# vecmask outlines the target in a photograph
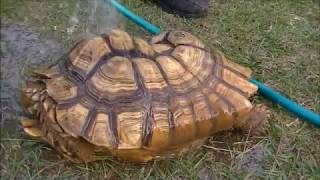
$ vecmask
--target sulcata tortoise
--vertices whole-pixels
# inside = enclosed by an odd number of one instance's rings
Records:
[[[131,36],[123,31],[114,29],[109,33],[80,40],[59,63],[48,68],[34,70],[30,79],[26,83],[22,90],[22,102],[26,111],[32,114],[31,118],[24,118],[21,122],[26,133],[44,140],[69,159],[75,162],[85,162],[97,160],[110,154],[123,160],[135,162],[146,162],[156,158],[166,157],[183,152],[193,147],[199,147],[211,134],[224,130],[238,128],[246,131],[257,132],[263,131],[263,125],[266,119],[264,108],[252,105],[248,98],[257,91],[257,87],[249,82],[251,70],[241,66],[226,59],[222,53],[208,49],[201,41],[188,32],[173,30],[154,37],[148,43],[140,38]]]

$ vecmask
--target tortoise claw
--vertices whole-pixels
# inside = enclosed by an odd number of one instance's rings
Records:
[[[36,137],[42,137],[43,135],[43,133],[40,128],[36,127],[38,123],[37,122],[36,120],[30,119],[22,119],[21,122],[21,126],[22,124],[24,131],[30,136],[38,138]]]
[[[38,128],[31,127],[33,128],[24,128],[25,133],[26,133],[30,136],[37,138],[43,137],[43,135],[42,131]]]
[[[23,119],[22,118],[21,123],[24,128],[28,128],[36,125],[37,123],[37,121],[33,119],[24,118],[26,119]]]

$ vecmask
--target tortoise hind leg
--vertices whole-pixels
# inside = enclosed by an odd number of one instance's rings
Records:
[[[265,128],[269,118],[270,118],[270,113],[265,106],[261,105],[258,105],[254,107],[244,119],[235,121],[237,122],[234,127],[248,133],[255,135],[259,135],[264,134],[266,130]]]
[[[69,136],[65,137],[56,137],[56,146],[54,146],[58,151],[62,152],[63,156],[75,163],[79,163],[95,161],[94,156],[93,158],[94,150],[94,146],[83,139],[81,138],[76,138]]]
[[[64,157],[75,163],[88,162],[96,160],[92,156],[94,152],[94,146],[81,138],[75,138],[69,135],[62,130],[59,126],[55,125],[56,122],[52,122],[49,120],[45,120],[42,124],[38,120],[25,118],[20,121],[20,122],[26,134],[33,138],[46,142],[58,151],[62,153]]]
[[[77,163],[88,162],[93,161],[92,157],[94,150],[94,146],[83,139],[79,137],[77,138],[73,137],[65,132],[57,123],[56,121],[51,121],[47,118],[42,125],[42,132],[44,133],[44,137],[45,141],[58,151],[65,157],[71,161],[75,163]]]

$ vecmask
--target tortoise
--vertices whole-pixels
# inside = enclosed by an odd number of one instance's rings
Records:
[[[25,110],[32,115],[28,118],[22,118],[21,123],[25,132],[29,135],[44,140],[67,158],[75,162],[85,162],[94,161],[106,155],[111,155],[126,161],[137,162],[145,162],[158,158],[163,158],[180,153],[201,145],[212,135],[220,131],[232,129],[241,129],[247,132],[263,132],[263,126],[266,121],[265,108],[252,104],[248,98],[256,93],[258,87],[248,81],[252,73],[250,69],[235,63],[226,58],[221,52],[208,48],[196,37],[190,33],[179,30],[171,30],[153,37],[148,41],[130,35],[126,32],[118,29],[114,29],[110,32],[80,39],[58,63],[47,68],[41,68],[34,70],[22,89],[22,103]]]

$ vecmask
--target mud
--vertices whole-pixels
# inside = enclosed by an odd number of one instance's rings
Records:
[[[0,124],[2,128],[10,132],[15,131],[19,128],[18,121],[22,113],[19,101],[19,90],[25,79],[25,71],[31,68],[39,67],[39,66],[53,63],[61,55],[62,49],[62,45],[53,40],[40,39],[40,33],[25,25],[2,22],[1,25],[1,119]]]

